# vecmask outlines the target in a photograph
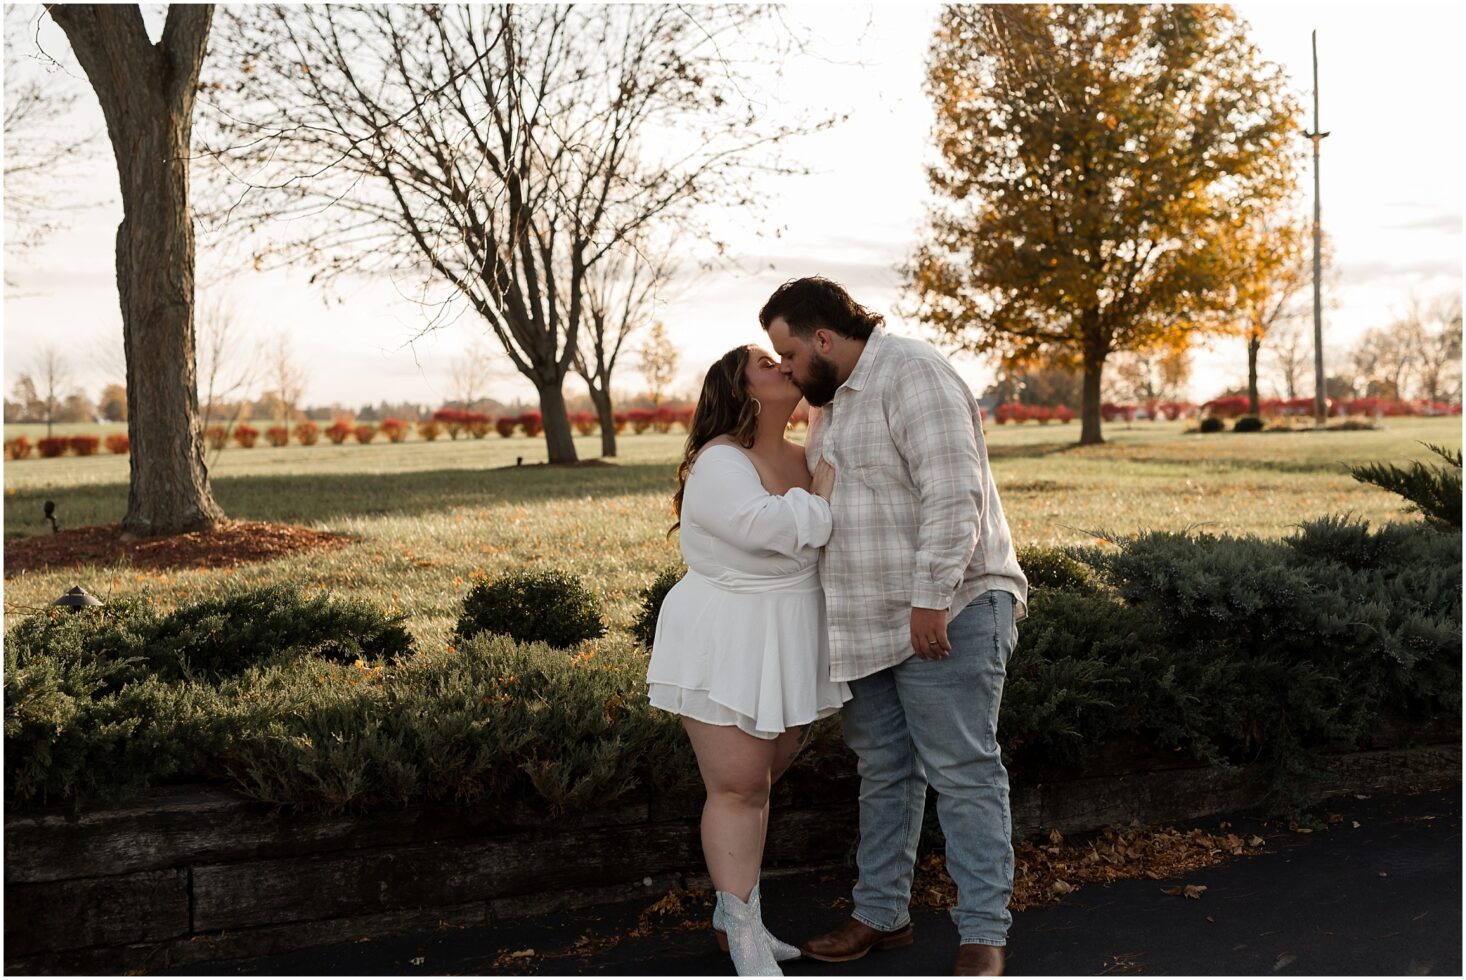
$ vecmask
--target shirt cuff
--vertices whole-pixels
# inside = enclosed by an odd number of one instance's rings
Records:
[[[956,592],[956,583],[951,586],[934,580],[929,573],[918,570],[913,576],[911,606],[917,608],[949,610]]]

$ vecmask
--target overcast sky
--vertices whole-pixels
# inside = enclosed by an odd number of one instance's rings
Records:
[[[797,145],[798,156],[816,172],[812,177],[771,179],[764,188],[769,216],[787,229],[777,238],[735,214],[721,222],[741,269],[704,276],[660,312],[682,356],[678,388],[692,389],[709,363],[734,344],[763,340],[755,314],[772,289],[787,278],[818,273],[843,281],[860,302],[886,313],[895,330],[919,336],[922,328],[895,315],[901,284],[896,270],[918,237],[927,191],[921,166],[930,156],[931,111],[921,83],[937,7],[910,4],[791,7],[788,19],[809,25],[822,56],[794,60],[772,90],[781,105],[849,112],[848,122]],[[1322,195],[1325,227],[1335,242],[1338,277],[1326,326],[1326,351],[1344,351],[1367,327],[1384,325],[1415,296],[1426,298],[1462,287],[1462,17],[1455,4],[1269,4],[1238,5],[1264,55],[1288,68],[1300,98],[1311,97],[1309,30],[1319,31],[1323,145]],[[309,377],[304,402],[359,405],[384,399],[436,403],[448,397],[451,360],[481,329],[469,314],[414,342],[430,314],[404,297],[406,285],[383,281],[357,283],[328,305],[303,271],[232,276],[214,289],[236,309],[240,322],[261,337],[289,327]],[[93,395],[108,378],[95,352],[121,333],[111,247],[121,208],[100,112],[58,28],[40,17],[40,45],[67,67],[49,82],[82,92],[71,124],[99,133],[92,156],[79,160],[57,190],[58,200],[87,205],[64,212],[68,227],[22,258],[7,250],[3,378],[7,391],[47,342],[61,344],[69,353],[75,378]],[[1198,354],[1191,394],[1201,400],[1246,380],[1243,343],[1228,340]],[[504,401],[534,393],[504,360],[489,394]],[[989,364],[961,359],[958,366],[976,390],[992,379]],[[202,283],[225,279],[202,251],[199,272]],[[620,380],[621,391],[642,387],[628,362]],[[33,50],[35,32],[4,40]],[[584,387],[572,378],[566,392],[578,395]]]

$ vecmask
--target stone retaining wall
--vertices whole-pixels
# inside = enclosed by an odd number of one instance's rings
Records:
[[[253,955],[441,926],[477,926],[543,912],[644,896],[649,902],[704,870],[697,836],[700,799],[644,800],[533,827],[508,827],[467,808],[427,807],[361,816],[286,816],[217,788],[194,786],[159,788],[134,805],[72,814],[59,809],[7,815],[5,826],[5,970],[14,973],[123,973]],[[1046,832],[1083,833],[1118,821],[1173,822],[1255,807],[1263,787],[1260,773],[1152,762],[1144,772],[1090,766],[1083,777],[1014,784],[1012,802],[1015,839]],[[848,862],[857,832],[855,781],[845,777],[775,799],[766,864],[774,869]],[[1306,790],[1311,800],[1344,793],[1446,785],[1461,778],[1460,737],[1452,743],[1333,756]]]

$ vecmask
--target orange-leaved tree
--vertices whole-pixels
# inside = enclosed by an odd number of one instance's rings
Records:
[[[1298,109],[1279,67],[1263,60],[1230,8],[1181,5],[955,5],[944,8],[931,49],[927,87],[935,103],[938,162],[927,170],[935,199],[926,233],[906,270],[916,315],[965,350],[999,355],[1008,364],[1059,358],[1076,362],[1084,374],[1081,443],[1101,443],[1101,373],[1111,352],[1176,347],[1187,334],[1225,328],[1233,319],[1239,228],[1292,192]]]

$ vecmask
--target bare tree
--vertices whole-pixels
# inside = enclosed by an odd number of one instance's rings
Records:
[[[1124,352],[1112,358],[1112,377],[1106,386],[1112,399],[1125,402],[1170,401],[1179,400],[1191,374],[1191,352],[1188,343],[1131,352]]]
[[[586,275],[586,309],[588,316],[575,359],[575,370],[585,382],[600,422],[602,457],[616,457],[617,450],[611,382],[619,357],[628,338],[644,327],[653,314],[656,304],[667,300],[667,289],[678,268],[672,256],[674,239],[669,237],[656,247],[639,246],[633,242],[621,243]]]
[[[57,419],[59,411],[66,397],[66,390],[72,387],[72,377],[69,364],[59,348],[53,345],[47,345],[41,349],[30,374],[35,380],[39,403],[44,409],[44,420],[47,426],[46,437],[52,437],[54,423]]]
[[[198,314],[198,367],[203,389],[203,422],[206,427],[216,421],[216,409],[220,403],[234,400],[253,385],[261,359],[258,351],[243,350],[243,337],[233,306],[215,296],[201,302]]]
[[[1436,297],[1429,302],[1413,297],[1408,313],[1395,324],[1396,328],[1403,336],[1399,339],[1413,352],[1415,372],[1418,378],[1417,395],[1432,402],[1459,401],[1462,387],[1462,307],[1460,293],[1453,293]]]
[[[289,431],[289,423],[301,400],[307,380],[305,369],[295,353],[289,333],[281,329],[265,351],[264,364],[266,379],[279,401],[286,430]]]
[[[652,326],[649,335],[638,351],[638,368],[644,379],[654,408],[659,407],[667,389],[675,378],[680,353],[672,343],[663,323],[657,320]]]
[[[58,65],[43,54],[33,39],[44,10],[41,6],[7,4],[4,14],[4,169],[6,248],[11,254],[28,251],[62,226],[64,213],[84,207],[68,180],[76,176],[76,164],[92,156],[97,134],[66,131],[63,122],[78,100],[78,91],[66,85]]]
[[[101,104],[118,169],[124,214],[116,239],[116,266],[126,351],[130,479],[128,506],[120,526],[129,535],[158,535],[212,528],[225,518],[211,492],[204,462],[195,373],[194,300],[194,232],[189,200],[189,167],[194,100],[213,13],[212,5],[175,4],[169,7],[159,42],[151,41],[137,5],[49,4],[46,10],[65,33]]]
[[[1385,327],[1368,330],[1360,339],[1350,356],[1350,363],[1356,378],[1356,385],[1364,385],[1364,396],[1388,399],[1404,399],[1412,377],[1419,365],[1421,334],[1418,324],[1408,312]]]
[[[1269,347],[1286,396],[1289,400],[1298,399],[1301,384],[1307,379],[1312,368],[1312,342],[1296,320],[1288,320],[1275,326],[1271,332],[1273,342]]]
[[[494,373],[493,355],[482,339],[477,337],[455,354],[450,369],[450,379],[451,397],[465,409],[470,410],[486,393],[487,386]]]
[[[746,72],[726,55],[746,25],[769,14],[752,8],[655,5],[406,5],[230,8],[230,30],[221,33],[218,133],[208,148],[241,195],[222,214],[234,226],[334,214],[332,221],[295,221],[256,262],[309,262],[323,282],[349,272],[416,276],[424,297],[444,291],[464,299],[538,393],[550,462],[576,460],[562,386],[576,356],[585,315],[586,275],[611,249],[651,225],[675,221],[692,230],[695,211],[709,201],[750,209],[758,203],[747,175],[755,168],[789,172],[752,154],[802,129],[765,124],[763,111],[748,98]]]

